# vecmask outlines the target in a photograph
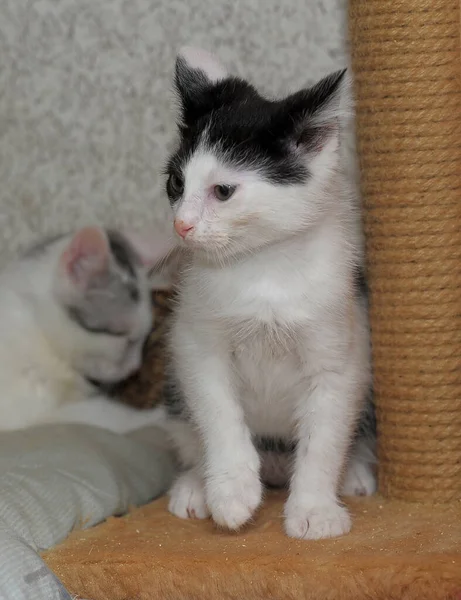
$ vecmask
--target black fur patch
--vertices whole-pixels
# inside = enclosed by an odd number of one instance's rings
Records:
[[[364,297],[368,297],[368,285],[364,269],[360,265],[355,268],[354,278],[356,286],[357,291],[359,295]]]
[[[72,321],[90,333],[107,335],[119,337],[124,337],[125,332],[114,330],[102,320],[98,319],[96,311],[93,316],[87,306],[78,307],[74,306],[69,306],[67,309],[67,314]]]
[[[210,82],[202,71],[190,68],[181,57],[176,64],[175,86],[179,96],[182,113],[182,122],[179,127],[180,141],[178,149],[171,157],[165,171],[181,178],[184,166],[199,145],[216,154],[225,162],[233,166],[254,169],[268,181],[281,185],[301,184],[310,177],[303,154],[316,150],[331,131],[331,124],[324,127],[312,124],[312,117],[318,114],[336,94],[345,71],[337,73],[323,80],[313,88],[296,93],[283,100],[273,101],[262,97],[251,84],[237,77],[230,77],[216,83]],[[179,199],[167,189],[172,205]]]
[[[356,438],[376,438],[377,433],[376,411],[373,399],[373,389],[371,385],[368,393],[365,407],[360,417],[356,433]],[[355,269],[354,277],[357,295],[362,298],[368,299],[369,293],[368,283],[365,272],[362,266],[357,266]]]
[[[167,374],[163,390],[163,401],[166,408],[167,412],[170,417],[186,421],[190,419],[190,413],[179,386],[171,373],[167,373]]]
[[[126,315],[132,312],[141,298],[137,278],[136,266],[140,261],[136,253],[127,240],[121,235],[113,231],[107,231],[111,254],[118,268],[114,268],[112,263],[104,273],[99,274],[92,279],[82,296],[71,305],[66,306],[67,313],[74,322],[90,333],[108,335],[121,337],[127,335]]]
[[[113,257],[118,266],[127,274],[131,280],[127,287],[131,299],[135,302],[139,301],[140,297],[140,293],[138,288],[136,267],[140,265],[140,260],[137,254],[129,242],[119,233],[108,229],[107,233],[110,249]]]
[[[257,449],[262,452],[273,452],[282,454],[289,453],[293,453],[296,449],[296,443],[292,441],[279,438],[260,436],[254,437],[254,442]]]
[[[117,385],[118,384],[101,381],[91,378],[85,377],[86,381],[93,387],[105,396],[110,398],[114,398],[114,401],[116,401]]]
[[[376,409],[374,404],[373,397],[373,389],[370,387],[365,407],[361,415],[358,426],[357,431],[357,438],[375,438],[377,434]]]
[[[120,268],[130,275],[133,279],[137,279],[136,268],[140,261],[138,257],[131,245],[122,235],[115,231],[111,230],[107,230],[107,235],[111,252],[116,262]]]

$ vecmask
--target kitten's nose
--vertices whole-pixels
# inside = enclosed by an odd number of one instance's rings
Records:
[[[176,220],[175,218],[174,223],[174,227],[176,231],[181,238],[185,238],[188,232],[190,231],[195,227],[192,225],[190,225],[181,220]]]

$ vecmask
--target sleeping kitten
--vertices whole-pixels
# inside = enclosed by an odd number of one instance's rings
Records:
[[[168,162],[167,192],[173,209],[175,230],[189,251],[180,286],[180,298],[171,334],[173,373],[167,394],[169,425],[185,469],[170,491],[169,510],[178,516],[204,518],[211,515],[217,524],[235,530],[251,519],[262,500],[261,477],[278,486],[290,478],[290,493],[285,508],[285,529],[290,537],[315,539],[343,535],[351,529],[348,511],[338,500],[338,491],[365,494],[375,491],[373,437],[360,436],[346,459],[371,386],[370,349],[366,302],[358,283],[361,259],[359,219],[355,213],[355,200],[340,166],[339,145],[346,80],[344,71],[332,74],[313,86],[279,101],[266,100],[247,81],[231,76],[213,56],[201,50],[184,49],[177,58],[175,84],[181,107],[180,144]]]
[[[0,430],[17,429],[44,422],[75,421],[96,424],[118,431],[125,431],[157,420],[149,411],[138,411],[109,400],[102,389],[131,375],[140,366],[143,346],[152,324],[152,317],[147,267],[156,262],[168,251],[168,243],[158,243],[151,256],[137,252],[127,238],[119,233],[88,226],[72,235],[60,236],[35,247],[0,273],[0,328],[1,332],[0,355]]]

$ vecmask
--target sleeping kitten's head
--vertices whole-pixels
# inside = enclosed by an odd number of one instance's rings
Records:
[[[127,377],[140,367],[143,346],[152,326],[151,286],[148,280],[148,269],[164,257],[171,248],[170,242],[153,244],[151,255],[139,251],[127,237],[114,231],[106,231],[97,227],[86,227],[71,235],[58,240],[48,252],[48,260],[52,259],[51,296],[48,308],[41,309],[41,315],[47,322],[46,330],[57,350],[70,362],[72,367],[88,379],[103,383],[114,383]]]
[[[206,254],[209,259],[220,259],[252,251],[264,245],[275,242],[311,226],[328,208],[328,189],[332,177],[337,172],[340,124],[344,88],[346,84],[345,71],[334,73],[311,88],[302,90],[277,102],[262,97],[247,81],[229,75],[224,67],[211,55],[203,51],[186,48],[179,55],[176,62],[175,87],[180,103],[179,146],[167,164],[167,191],[174,214],[176,232],[194,252]]]

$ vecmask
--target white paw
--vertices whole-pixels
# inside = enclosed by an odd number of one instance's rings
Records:
[[[338,504],[330,499],[322,501],[322,498],[309,497],[303,502],[296,501],[290,497],[285,507],[285,529],[288,536],[300,539],[308,539],[313,540],[325,538],[337,537],[345,534],[349,532],[351,528],[351,520],[346,508]]]
[[[374,494],[377,488],[377,484],[374,465],[369,462],[365,462],[352,459],[349,463],[345,475],[341,491],[341,494],[345,496],[368,496]]]
[[[246,465],[232,471],[226,471],[219,475],[210,476],[206,484],[207,500],[213,519],[218,525],[233,530],[237,530],[251,518],[261,502],[262,496],[262,486],[258,471]]]
[[[205,500],[204,488],[203,483],[200,477],[194,470],[189,470],[181,474],[175,482],[169,492],[170,499],[168,507],[169,511],[178,517],[185,519],[189,518],[204,519],[210,516]]]

